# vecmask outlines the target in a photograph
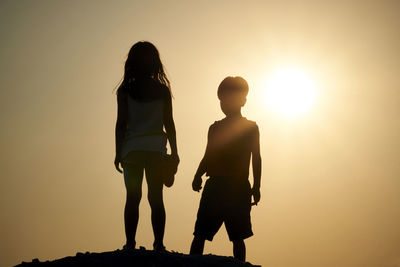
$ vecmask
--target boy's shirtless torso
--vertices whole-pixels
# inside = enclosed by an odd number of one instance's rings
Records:
[[[254,146],[257,145],[257,139],[258,127],[255,122],[248,120],[244,117],[238,117],[236,118],[225,118],[212,124],[209,129],[208,138],[208,142],[205,156],[207,176],[223,176],[235,178],[242,180],[247,180],[248,178],[251,153]]]

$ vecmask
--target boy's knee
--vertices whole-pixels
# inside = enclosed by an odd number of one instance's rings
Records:
[[[233,240],[232,242],[234,246],[244,246],[245,244],[243,239],[236,239],[238,240]]]

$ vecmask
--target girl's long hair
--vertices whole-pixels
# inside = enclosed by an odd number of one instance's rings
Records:
[[[131,48],[128,54],[124,69],[124,75],[122,81],[119,86],[117,92],[122,89],[131,82],[138,79],[145,77],[150,77],[168,88],[171,93],[170,83],[165,73],[163,65],[161,61],[159,53],[156,47],[152,43],[145,41],[141,41],[134,44]]]

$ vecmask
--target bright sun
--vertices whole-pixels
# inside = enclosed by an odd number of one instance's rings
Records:
[[[315,94],[315,86],[311,79],[304,73],[296,69],[290,69],[288,68],[279,70],[274,73],[267,79],[265,87],[265,95],[268,106],[274,110],[285,116],[295,116],[304,113],[309,110],[314,100]]]

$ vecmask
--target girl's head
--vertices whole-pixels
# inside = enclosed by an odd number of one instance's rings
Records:
[[[131,48],[128,54],[127,59],[125,63],[124,74],[122,84],[139,78],[146,77],[150,77],[170,88],[170,84],[168,79],[164,71],[157,48],[151,43],[146,41],[141,41],[134,44]]]

